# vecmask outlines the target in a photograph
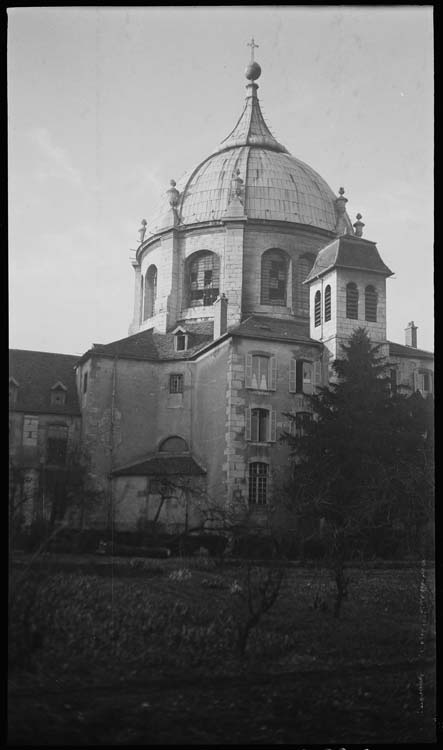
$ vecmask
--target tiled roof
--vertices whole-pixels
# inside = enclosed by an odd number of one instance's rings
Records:
[[[212,341],[213,329],[213,322],[194,323],[185,321],[180,323],[189,334],[187,351],[176,351],[174,347],[175,335],[171,332],[164,334],[156,333],[152,328],[107,344],[94,344],[92,349],[84,355],[94,354],[155,361],[164,360],[174,360],[189,359],[210,341]]]
[[[285,341],[305,342],[313,345],[320,346],[319,342],[310,338],[307,331],[308,326],[293,320],[284,320],[258,315],[251,315],[230,331],[231,335],[265,339],[271,339]]]
[[[389,355],[391,356],[407,358],[414,359],[434,359],[434,353],[424,350],[418,349],[414,347],[403,345],[393,342],[388,342],[389,346]]]
[[[393,273],[382,260],[379,254],[375,243],[352,235],[343,235],[327,245],[319,251],[314,264],[304,283],[305,283],[323,274],[327,271],[334,267],[341,267],[372,271],[389,277]]]
[[[337,218],[335,208],[337,197],[319,174],[307,164],[294,157],[274,137],[265,123],[255,91],[253,96],[248,96],[242,113],[234,129],[215,152],[178,180],[176,187],[180,194],[178,209],[181,227],[201,222],[223,220],[228,213],[234,185],[233,178],[238,175],[243,182],[243,196],[244,214],[247,218],[280,221],[303,224],[329,231],[335,231]],[[147,230],[150,236],[172,226],[174,219],[165,189],[164,195],[156,212],[148,223]],[[345,213],[345,221],[349,231],[353,232],[350,218]]]
[[[14,409],[20,411],[60,414],[80,415],[74,367],[79,358],[72,355],[15,349],[9,351],[9,374],[18,384],[17,398]],[[51,389],[59,380],[66,388],[66,404],[51,404]]]
[[[113,476],[138,476],[161,475],[178,475],[193,476],[204,475],[206,472],[195,460],[190,454],[168,454],[162,455],[156,454],[119,469],[112,471]]]

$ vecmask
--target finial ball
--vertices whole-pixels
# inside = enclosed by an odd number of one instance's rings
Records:
[[[177,186],[176,185],[176,181],[173,179],[170,180],[170,185],[173,187]]]
[[[245,75],[248,80],[255,81],[260,77],[261,73],[261,67],[256,61],[250,63],[247,67],[245,71]]]

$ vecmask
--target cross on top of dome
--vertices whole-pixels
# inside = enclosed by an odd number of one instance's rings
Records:
[[[250,62],[246,69],[245,74],[247,79],[251,81],[255,81],[260,77],[261,73],[261,68],[259,64],[254,60],[254,49],[259,47],[259,45],[255,44],[254,38],[252,36],[251,41],[247,46],[251,47],[251,57]]]

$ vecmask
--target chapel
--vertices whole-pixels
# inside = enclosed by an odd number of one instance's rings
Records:
[[[245,71],[246,95],[241,113],[231,132],[214,149],[178,181],[171,179],[152,217],[141,222],[138,247],[130,254],[134,275],[134,305],[127,338],[93,346],[74,362],[64,362],[66,373],[45,378],[45,389],[61,388],[64,409],[48,396],[49,413],[25,397],[25,383],[39,352],[11,351],[10,405],[16,454],[21,460],[46,464],[49,429],[64,427],[67,446],[78,445],[87,462],[90,479],[102,494],[103,502],[90,509],[87,524],[139,530],[158,520],[168,530],[210,523],[220,511],[246,514],[252,523],[265,524],[290,465],[288,447],[278,439],[284,431],[300,432],[312,417],[308,395],[332,378],[331,362],[341,355],[340,346],[357,327],[364,327],[389,359],[392,387],[403,385],[425,396],[433,391],[433,354],[417,348],[417,326],[409,322],[404,345],[386,339],[386,280],[392,275],[374,242],[365,236],[362,215],[349,218],[344,188],[334,191],[313,168],[296,157],[274,137],[262,114],[258,94],[261,67],[254,58],[255,42],[251,42],[251,59]],[[28,441],[23,454],[22,437],[28,420],[33,420],[34,454]],[[66,412],[67,397],[74,402],[68,425]]]

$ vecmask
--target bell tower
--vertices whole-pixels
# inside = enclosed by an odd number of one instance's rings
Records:
[[[364,327],[373,343],[386,343],[386,278],[394,274],[381,259],[375,243],[362,238],[363,223],[361,215],[357,213],[357,220],[354,224],[354,234],[342,234],[320,250],[312,269],[304,283],[309,286],[310,311],[310,338],[322,341],[329,350],[331,361],[341,356],[340,344],[345,342],[356,328]]]

